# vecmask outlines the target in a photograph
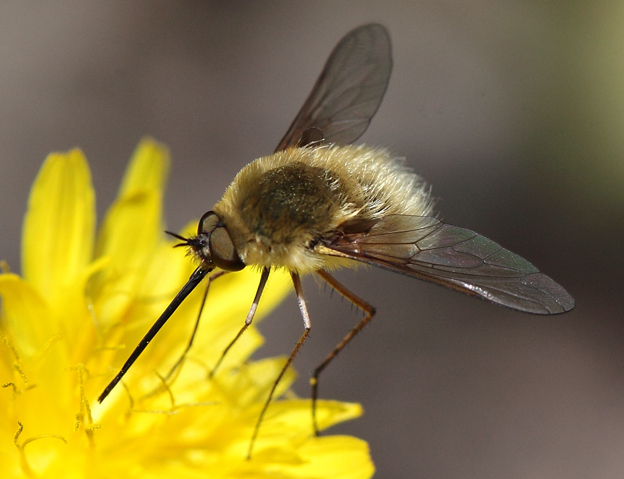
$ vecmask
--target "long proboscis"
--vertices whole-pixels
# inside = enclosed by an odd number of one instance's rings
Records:
[[[99,404],[103,401],[116,386],[136,360],[167,321],[186,298],[213,268],[207,269],[197,268],[190,277],[186,284],[182,288],[145,335],[128,358],[117,375],[106,387],[98,399]]]

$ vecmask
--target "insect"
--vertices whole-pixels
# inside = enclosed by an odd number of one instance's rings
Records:
[[[391,46],[387,30],[379,24],[368,24],[352,30],[335,47],[309,96],[273,154],[254,161],[240,171],[217,204],[200,219],[197,235],[187,238],[174,234],[197,260],[198,266],[184,286],[141,341],[118,373],[98,398],[102,402],[185,298],[207,275],[209,282],[228,272],[238,271],[248,266],[259,267],[262,271],[257,292],[241,330],[225,350],[214,371],[230,348],[251,323],[271,269],[286,268],[290,273],[304,324],[304,331],[275,382],[257,422],[249,449],[250,456],[263,417],[280,380],[309,334],[311,325],[301,284],[301,275],[315,273],[364,313],[364,317],[325,358],[312,374],[312,411],[314,430],[318,432],[315,415],[319,375],[344,347],[374,317],[375,309],[346,288],[330,275],[329,270],[362,262],[442,285],[520,311],[538,314],[559,314],[573,309],[575,301],[561,286],[526,260],[475,232],[443,223],[433,216],[428,190],[420,178],[407,170],[385,150],[350,145],[364,133],[381,102],[388,84],[392,67]]]

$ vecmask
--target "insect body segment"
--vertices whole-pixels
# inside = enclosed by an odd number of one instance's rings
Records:
[[[423,182],[384,150],[368,148],[364,146],[332,146],[310,148],[291,148],[254,161],[240,172],[226,191],[222,200],[214,206],[214,210],[226,226],[244,264],[271,267],[282,267],[301,273],[307,273],[339,264],[333,257],[318,253],[312,246],[334,236],[343,224],[382,218],[389,214],[425,215],[431,212],[431,202]]]

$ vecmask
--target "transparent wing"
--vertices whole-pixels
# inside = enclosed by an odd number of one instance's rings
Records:
[[[528,261],[475,232],[443,223],[435,218],[397,215],[390,215],[373,224],[369,222],[364,230],[358,233],[348,227],[323,243],[328,249],[356,260],[385,268],[449,287],[513,309],[536,314],[557,314],[571,310],[576,302],[557,282],[542,273]]]
[[[309,96],[275,151],[279,151],[291,146],[296,146],[305,131],[311,128],[320,129],[326,142],[342,144],[348,144],[356,140],[364,133],[380,104],[388,84],[392,66],[390,38],[384,26],[377,24],[368,24],[355,29],[345,35],[333,50]]]

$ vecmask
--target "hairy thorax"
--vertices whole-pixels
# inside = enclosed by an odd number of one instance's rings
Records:
[[[314,246],[325,237],[330,236],[343,222],[354,219],[369,219],[389,214],[425,214],[429,208],[426,194],[414,175],[405,170],[383,150],[347,146],[311,149],[293,148],[256,160],[245,167],[236,177],[214,209],[226,226],[240,256],[246,265],[267,266],[280,266],[302,273],[336,265],[340,260],[315,253]]]
[[[328,230],[332,224],[332,217],[336,214],[339,207],[338,180],[332,177],[331,172],[326,169],[310,166],[300,162],[278,167],[263,174],[255,187],[246,194],[241,204],[241,216],[252,232],[273,244],[289,245],[303,237]]]

